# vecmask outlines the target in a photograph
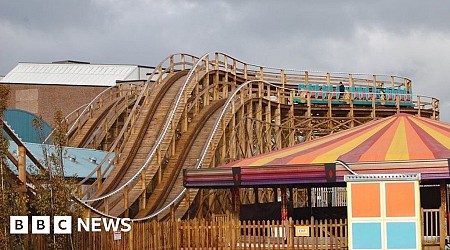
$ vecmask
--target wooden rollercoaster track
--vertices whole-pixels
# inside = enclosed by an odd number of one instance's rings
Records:
[[[368,107],[355,106],[350,99],[348,104],[334,106],[329,103],[325,105],[314,105],[312,95],[307,95],[304,104],[294,104],[293,100],[297,87],[295,83],[317,82],[330,85],[342,81],[348,84],[371,84],[375,86],[381,81],[387,81],[394,86],[411,83],[409,79],[393,76],[364,76],[353,74],[339,74],[335,77],[333,73],[320,74],[306,71],[301,72],[268,68],[244,63],[224,54],[216,53],[211,61],[209,55],[197,59],[195,68],[192,62],[185,66],[183,60],[176,62],[172,56],[169,61],[173,65],[164,69],[157,67],[155,75],[171,77],[169,73],[175,71],[175,65],[184,69],[190,68],[191,80],[186,82],[188,87],[175,98],[181,97],[180,111],[176,110],[177,116],[168,121],[171,127],[159,148],[157,160],[153,159],[143,172],[139,175],[139,179],[129,182],[139,167],[127,173],[110,175],[111,181],[101,183],[102,175],[95,185],[103,191],[98,194],[108,194],[112,190],[109,183],[128,183],[122,192],[113,195],[111,201],[96,204],[103,210],[116,216],[123,215],[134,203],[138,210],[132,214],[144,215],[168,203],[152,196],[171,198],[169,187],[166,194],[161,187],[175,186],[177,175],[173,174],[174,168],[166,168],[165,162],[175,161],[175,151],[186,142],[179,142],[192,126],[197,126],[197,122],[193,122],[206,108],[220,100],[226,100],[232,91],[247,80],[261,80],[242,89],[237,98],[241,105],[235,105],[232,109],[229,121],[222,121],[219,139],[215,139],[209,156],[210,160],[206,161],[202,167],[214,167],[229,161],[285,147],[300,142],[299,137],[307,140],[336,131],[353,127],[368,121],[391,115],[400,112],[412,113],[439,119],[439,104],[438,99],[418,97],[414,102],[414,108],[397,106],[390,107],[373,105]],[[147,120],[140,115],[130,115],[136,118],[135,125]],[[146,95],[150,95],[150,88],[145,88]],[[136,143],[136,147],[150,146]],[[118,199],[124,202],[118,207]],[[186,203],[190,205],[192,197]],[[136,128],[131,125],[130,130]],[[272,82],[267,84],[262,81]],[[118,152],[122,152],[124,146]],[[189,151],[187,147],[184,151]]]

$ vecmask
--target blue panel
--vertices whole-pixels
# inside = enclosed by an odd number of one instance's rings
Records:
[[[362,223],[357,223],[353,222],[352,225],[352,237],[353,249],[382,249],[381,232],[381,223],[372,222]]]
[[[388,249],[416,249],[416,222],[387,222],[387,245]]]
[[[5,119],[10,126],[14,131],[21,139],[21,140],[25,142],[40,143],[49,135],[52,130],[49,124],[44,121],[42,123],[42,130],[37,129],[33,127],[33,119],[41,120],[40,118],[34,114],[24,110],[16,109],[7,109],[4,114]]]
[[[64,147],[63,160],[65,175],[67,177],[71,177],[76,176],[80,178],[86,177],[105,157],[109,153],[105,151],[82,148]],[[55,153],[55,149],[53,145],[45,145],[25,142],[24,145],[38,160],[44,161],[44,149],[50,154]],[[32,173],[38,170],[27,157],[26,163],[28,171]],[[9,150],[13,155],[17,153],[17,146],[14,141],[10,141]],[[102,166],[103,172],[109,163],[114,158],[114,154],[111,154],[105,161]],[[17,174],[17,169],[11,162],[10,164],[11,170]],[[96,179],[96,173],[91,177]],[[105,176],[109,173],[108,171]]]

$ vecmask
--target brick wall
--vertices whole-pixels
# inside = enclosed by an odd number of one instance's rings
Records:
[[[47,122],[51,125],[53,124],[53,114],[59,109],[63,112],[64,116],[68,114],[82,105],[88,103],[107,87],[77,86],[42,85],[26,84],[8,84],[10,87],[10,98],[7,107],[25,110],[41,116]]]

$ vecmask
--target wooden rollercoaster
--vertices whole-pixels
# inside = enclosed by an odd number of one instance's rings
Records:
[[[79,201],[96,214],[103,216],[124,216],[142,220],[157,218],[161,220],[167,218],[171,212],[177,218],[188,216],[208,217],[215,213],[224,213],[231,205],[230,191],[191,190],[187,193],[182,184],[182,170],[188,168],[211,168],[236,160],[279,149],[395,114],[401,112],[439,119],[439,101],[431,97],[418,96],[407,99],[404,91],[392,92],[389,106],[380,95],[365,95],[365,103],[359,102],[362,95],[357,92],[358,87],[379,87],[383,83],[394,89],[411,91],[412,86],[411,79],[394,76],[313,72],[269,68],[245,63],[222,53],[205,54],[200,58],[185,54],[170,55],[156,67],[146,84],[121,83],[116,87],[106,90],[85,107],[67,118],[72,127],[69,131],[69,144],[73,146],[103,149],[116,154],[113,161],[102,160],[94,171],[79,184],[83,191]],[[241,204],[254,203],[257,195],[259,201],[273,201],[276,195],[272,189],[259,189],[256,194],[253,189],[240,191]],[[346,98],[338,102],[336,93],[331,86],[338,86],[341,81],[349,90]],[[315,89],[299,93],[299,86],[313,85],[326,87],[329,91],[318,93]],[[93,184],[86,182],[95,173],[97,177]]]

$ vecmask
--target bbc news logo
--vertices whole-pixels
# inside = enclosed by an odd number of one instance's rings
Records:
[[[115,231],[128,232],[131,230],[130,219],[128,218],[115,219],[105,218],[85,218],[87,219],[77,218],[77,232],[84,231],[96,232],[105,231]],[[50,234],[51,224],[50,216],[31,216],[31,234]],[[29,216],[10,216],[10,234],[29,234]],[[72,234],[72,216],[53,216],[53,234]]]

